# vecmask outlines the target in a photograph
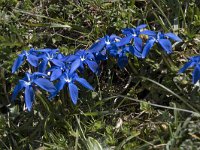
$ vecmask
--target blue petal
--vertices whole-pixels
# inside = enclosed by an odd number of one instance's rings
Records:
[[[142,54],[142,58],[145,58],[147,55],[149,51],[153,46],[155,42],[155,39],[152,39],[148,40],[148,41],[144,47]]]
[[[193,56],[189,58],[190,60],[196,62],[200,62],[200,55],[196,55],[198,56]]]
[[[32,66],[37,67],[38,65],[38,57],[35,56],[31,54],[30,53],[27,57],[27,60]]]
[[[110,35],[110,37],[108,36],[111,42],[115,41],[117,39],[122,39],[120,37],[114,34]]]
[[[78,89],[76,85],[72,83],[70,83],[68,84],[69,94],[71,99],[74,104],[77,104],[78,96]]]
[[[193,78],[193,84],[195,84],[200,78],[200,64],[196,65],[196,66],[192,74]]]
[[[22,64],[24,60],[24,56],[25,55],[21,54],[19,55],[18,56],[18,57],[15,61],[12,67],[12,73],[14,73]]]
[[[46,69],[48,62],[48,61],[49,60],[45,59],[40,63],[38,70],[40,72],[44,73]]]
[[[60,53],[58,54],[57,55],[57,59],[60,60],[64,59],[65,55],[64,55]]]
[[[144,24],[142,24],[138,26],[137,25],[136,30],[139,30],[146,27],[148,25]]]
[[[172,47],[171,42],[167,39],[162,39],[158,40],[158,42],[161,46],[167,53],[168,54],[172,53]]]
[[[154,31],[149,30],[145,30],[140,33],[143,34],[150,36],[156,37],[157,33]]]
[[[65,58],[65,62],[72,62],[79,58],[79,56],[74,55],[70,55]]]
[[[18,84],[16,85],[12,94],[12,96],[11,100],[15,100],[18,94],[22,89],[24,87],[24,83],[23,85],[24,81],[20,80]]]
[[[131,46],[130,47],[129,49],[131,53],[135,56],[139,58],[142,58],[142,53],[138,51],[135,47]]]
[[[95,73],[97,71],[98,67],[98,65],[95,61],[85,60],[85,62],[86,62],[88,66],[92,71],[93,72]]]
[[[47,77],[48,75],[44,73],[39,72],[35,72],[32,74],[35,78],[40,77]]]
[[[132,34],[134,29],[132,31],[132,28],[125,28],[121,30],[124,35],[127,35]]]
[[[51,62],[57,66],[64,66],[64,63],[59,60],[55,59],[52,59]]]
[[[182,73],[187,69],[194,66],[196,63],[192,61],[187,62],[181,69],[180,69],[178,73]]]
[[[29,112],[31,110],[34,98],[34,92],[32,87],[31,86],[27,86],[25,89],[25,100],[26,106]]]
[[[142,39],[138,37],[134,37],[134,44],[137,50],[141,52],[142,50]]]
[[[57,90],[54,92],[50,93],[49,99],[51,99],[55,97],[58,93],[59,91],[63,89],[66,83],[66,81],[65,81],[63,76],[61,76],[59,81],[57,82],[55,86]]]
[[[62,70],[58,68],[58,69],[53,70],[50,78],[50,81],[53,81],[59,78],[62,74]]]
[[[93,87],[83,78],[76,77],[78,78],[74,79],[86,88],[92,90],[93,90]]]
[[[71,65],[70,74],[71,74],[76,71],[79,66],[80,68],[81,62],[81,60],[79,58],[75,60]]]
[[[57,91],[58,91],[62,90],[64,86],[66,83],[66,82],[62,76],[60,80],[59,80],[55,86],[56,86]]]
[[[59,91],[56,91],[52,93],[51,92],[48,98],[50,100],[51,100],[57,95]]]
[[[94,60],[95,59],[94,54],[88,51],[87,52],[87,59]]]
[[[167,33],[164,35],[174,40],[175,41],[181,42],[182,41],[179,37],[172,33]]]
[[[76,51],[75,54],[75,55],[80,56],[85,55],[86,51],[84,49],[80,49]]]
[[[56,90],[55,85],[54,87],[53,83],[46,79],[42,78],[37,78],[39,79],[35,79],[33,82],[41,88],[51,93],[55,92]]]
[[[101,39],[99,39],[101,40],[97,42],[92,45],[89,49],[89,51],[93,53],[97,53],[101,51],[103,49],[106,44],[105,43],[105,39],[103,38]]]
[[[130,35],[128,36],[127,36],[123,38],[118,42],[116,44],[117,47],[120,47],[125,45],[129,43],[133,37]]]

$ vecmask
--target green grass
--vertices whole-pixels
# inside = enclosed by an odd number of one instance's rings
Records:
[[[199,125],[200,99],[199,87],[191,84],[191,75],[189,70],[186,74],[178,75],[177,70],[183,65],[187,57],[199,54],[200,43],[198,39],[200,30],[199,24],[200,20],[199,0],[194,1],[174,0],[154,0],[150,1],[146,0],[137,0],[123,1],[115,0],[111,1],[97,0],[92,1],[88,0],[80,1],[76,0],[62,1],[54,1],[28,0],[23,3],[17,0],[0,1],[0,73],[0,149],[53,149],[57,150],[74,149],[86,149],[90,150],[113,149],[136,149],[140,150],[144,149],[197,149],[200,145]],[[48,101],[46,97],[38,91],[32,112],[27,112],[23,111],[23,97],[19,97],[18,101],[15,104],[10,102],[10,97],[14,86],[22,75],[23,71],[19,73],[19,76],[10,72],[13,61],[23,49],[27,49],[31,46],[38,48],[48,47],[53,48],[57,47],[65,54],[73,53],[75,49],[83,48],[87,48],[95,41],[106,34],[110,34],[114,33],[119,35],[122,28],[136,26],[142,23],[146,23],[150,29],[169,31],[173,31],[179,34],[184,42],[173,45],[174,53],[169,56],[164,55],[155,47],[154,49],[146,60],[137,60],[134,58],[130,58],[129,66],[125,70],[121,70],[111,61],[102,64],[103,73],[98,77],[92,75],[87,80],[95,87],[95,91],[91,93],[80,88],[80,98],[78,103],[75,107],[65,95],[66,90],[54,101]],[[3,105],[9,107],[9,113]]]

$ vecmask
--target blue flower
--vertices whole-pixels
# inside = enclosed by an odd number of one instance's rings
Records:
[[[75,84],[76,80],[78,82],[86,88],[90,90],[93,90],[93,88],[84,78],[80,78],[77,74],[76,72],[70,73],[69,69],[68,71],[67,69],[60,77],[58,83],[55,85],[57,89],[57,91],[53,93],[51,93],[50,99],[56,96],[59,91],[63,89],[66,84],[67,84],[70,97],[73,103],[76,104],[78,99],[78,88]]]
[[[84,68],[84,64],[88,65],[88,66],[92,72],[96,73],[97,69],[98,69],[98,65],[95,61],[95,57],[94,56],[90,51],[86,51],[82,49],[80,50],[78,50],[75,54],[70,56],[69,59],[67,59],[68,62],[70,59],[71,63],[72,61],[70,71],[71,74],[77,70],[79,68],[83,70]]]
[[[122,39],[120,37],[115,35],[115,34],[110,35],[112,36],[107,35],[102,38],[101,38],[90,47],[89,50],[90,51],[93,53],[97,53],[104,49],[105,47],[106,49],[109,48],[114,43],[117,41],[119,41],[119,39]]]
[[[188,68],[193,67],[194,67],[194,71],[192,73],[192,78],[193,76],[192,81],[194,85],[200,78],[200,55],[198,56],[194,56],[189,58],[189,60],[179,71],[179,73],[182,73],[188,69]]]
[[[26,106],[29,111],[31,110],[34,99],[35,94],[34,93],[34,89],[37,85],[38,86],[44,90],[50,92],[50,93],[54,93],[56,90],[55,86],[54,86],[48,79],[42,78],[47,76],[47,75],[42,73],[36,72],[32,74],[28,73],[26,73],[25,77],[21,80],[19,80],[19,82],[15,87],[12,96],[12,100],[15,100],[19,92],[24,88],[25,90],[25,94],[24,99],[25,97],[25,102]]]
[[[138,50],[140,49],[140,45],[142,45],[142,39],[139,37],[141,33],[141,29],[145,28],[147,25],[145,24],[141,24],[143,25],[140,25],[135,28],[128,28],[122,29],[122,33],[126,36],[119,41],[121,42],[117,42],[116,45],[119,46],[123,46],[130,43],[133,38],[135,48]]]
[[[12,67],[12,73],[16,72],[17,69],[23,64],[24,60],[27,60],[32,66],[37,67],[38,65],[38,57],[34,55],[35,53],[34,54],[33,49],[28,50],[30,51],[23,51],[20,55],[19,53],[18,57],[15,61]]]
[[[70,68],[66,66],[70,66],[67,64],[66,65],[60,66],[53,66],[47,70],[47,73],[51,73],[50,77],[50,81],[53,81],[59,78],[62,74],[62,73],[66,71],[66,69]]]
[[[112,43],[114,44],[107,49],[109,50],[107,50],[110,55],[118,59],[117,62],[118,62],[118,66],[122,69],[123,68],[128,64],[128,60],[127,53],[130,53],[135,56],[139,58],[141,58],[142,44],[143,43],[138,44],[138,48],[137,48],[131,44],[127,45],[123,45],[117,44],[120,42],[115,42],[117,43]]]
[[[153,31],[146,30],[141,33],[141,34],[145,34],[149,36],[149,38],[144,47],[142,54],[142,58],[145,58],[147,55],[149,51],[153,46],[156,43],[158,43],[163,49],[168,54],[172,53],[172,47],[171,43],[169,39],[171,39],[175,41],[181,42],[182,41],[179,37],[172,33],[164,33],[166,34],[159,32],[157,33]]]
[[[60,57],[63,57],[60,55],[58,55],[57,51],[59,50],[57,49],[41,49],[43,50],[38,50],[36,51],[42,53],[37,56],[41,59],[42,59],[42,60],[39,65],[39,72],[40,72],[44,73],[46,70],[48,63],[49,62],[50,62],[57,66],[63,66],[64,64],[60,59]]]

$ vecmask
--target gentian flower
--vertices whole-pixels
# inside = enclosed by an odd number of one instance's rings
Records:
[[[179,71],[179,73],[182,73],[186,70],[191,67],[194,67],[194,71],[192,73],[192,81],[194,85],[200,78],[200,55],[198,56],[194,56],[189,58],[189,60]]]
[[[107,50],[111,48],[111,47],[115,45],[115,43],[120,41],[121,38],[120,37],[115,35],[116,34],[113,34],[110,36],[107,35],[102,38],[101,38],[88,49],[88,51],[94,54],[96,62],[98,63],[103,60],[104,61],[108,59],[107,54]]]
[[[108,50],[110,55],[118,59],[117,62],[118,62],[118,66],[122,69],[123,68],[128,64],[128,60],[127,53],[130,53],[135,56],[139,58],[141,58],[141,54],[134,46],[130,45],[128,46],[119,46],[121,47],[114,46],[112,47]]]
[[[15,61],[12,67],[12,73],[13,73],[23,64],[24,60],[27,60],[32,66],[37,67],[38,65],[38,57],[34,55],[33,49],[28,50],[30,51],[26,51],[24,50],[20,55],[19,53],[18,57]]]
[[[34,93],[34,88],[38,86],[44,90],[50,92],[50,93],[54,93],[56,90],[55,86],[54,86],[48,79],[42,78],[47,76],[47,75],[42,73],[36,72],[32,74],[28,73],[26,73],[25,77],[21,80],[19,80],[19,82],[15,87],[12,96],[12,100],[15,100],[19,92],[24,88],[25,90],[25,94],[24,99],[25,97],[25,103],[28,110],[30,111],[33,103],[35,94]]]
[[[149,38],[145,46],[144,47],[142,54],[142,58],[145,58],[147,55],[149,51],[153,46],[156,43],[158,43],[163,49],[168,54],[172,53],[172,45],[169,39],[169,38],[175,41],[181,42],[182,41],[179,37],[172,33],[164,33],[158,32],[156,35],[156,32],[147,30],[146,30],[141,33],[144,34],[145,34],[149,36]]]
[[[88,67],[89,67],[91,71],[95,73],[97,71],[98,65],[95,61],[95,57],[94,56],[90,51],[86,51],[82,49],[78,51],[73,55],[71,55],[69,59],[72,61],[70,72],[72,75],[73,71],[74,73],[76,69],[80,67],[80,69],[84,70],[82,69],[84,69],[84,64],[88,65]]]
[[[130,42],[133,38],[135,48],[139,50],[140,49],[140,45],[142,45],[142,39],[139,37],[141,33],[141,29],[145,28],[147,25],[145,24],[141,24],[143,25],[140,25],[135,28],[128,28],[122,29],[122,33],[126,36],[119,41],[121,42],[117,42],[116,45],[119,46],[123,46],[130,43]]]
[[[106,51],[110,46],[111,48],[112,44],[120,40],[121,39],[120,37],[115,35],[116,34],[113,34],[110,36],[107,35],[102,38],[101,38],[95,43],[90,47],[88,51],[89,51],[96,54],[97,53],[98,53],[104,49],[105,47]]]
[[[76,80],[78,82],[86,88],[90,90],[93,90],[93,88],[84,78],[80,78],[77,74],[76,72],[70,73],[69,69],[68,71],[67,69],[66,72],[65,72],[61,75],[57,84],[56,85],[57,91],[53,93],[51,93],[50,99],[56,96],[59,91],[63,89],[66,84],[67,84],[70,97],[73,103],[76,104],[78,99],[78,88],[75,84]]]
[[[63,72],[65,72],[67,68],[70,68],[66,66],[68,65],[66,64],[67,65],[59,66],[53,66],[47,70],[47,73],[51,72],[50,79],[50,81],[53,81],[57,79],[61,76]]]
[[[38,57],[42,59],[41,63],[39,65],[39,72],[40,72],[44,73],[47,67],[48,63],[49,62],[50,62],[57,66],[63,66],[64,64],[64,63],[56,57],[60,56],[59,57],[61,56],[57,54],[57,51],[59,50],[55,49],[50,50],[52,49],[43,49],[41,50],[37,50],[38,52],[42,52],[41,53]]]

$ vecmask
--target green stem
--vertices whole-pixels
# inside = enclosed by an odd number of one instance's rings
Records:
[[[131,61],[130,62],[130,58],[128,62],[128,63],[133,73],[137,75],[138,74],[140,74],[138,72]]]
[[[171,59],[171,57],[167,55],[162,52],[161,55],[165,63],[169,69],[173,72],[177,72],[178,70],[178,68],[177,67]]]
[[[50,113],[50,109],[45,99],[37,92],[36,91],[36,95],[42,103],[49,113]]]
[[[97,78],[98,90],[99,96],[99,100],[102,100],[102,94],[101,90],[100,83],[98,76],[96,76]]]

